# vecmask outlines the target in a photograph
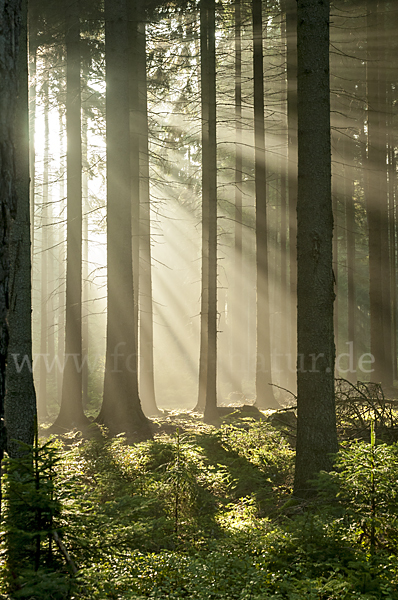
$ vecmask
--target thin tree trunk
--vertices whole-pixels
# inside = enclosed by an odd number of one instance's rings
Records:
[[[381,169],[383,153],[381,135],[379,71],[375,63],[378,40],[378,20],[377,3],[373,0],[367,0],[367,84],[368,118],[368,149],[366,183],[366,201],[369,237],[369,283],[371,352],[374,361],[373,366],[372,380],[380,382],[384,381],[384,368],[386,361],[383,331],[383,317],[382,240],[382,224],[381,203],[379,199],[379,195],[382,188],[381,175]]]
[[[216,134],[216,58],[215,35],[215,0],[200,0],[206,4],[207,14],[207,74],[208,82],[207,93],[207,108],[208,120],[206,134],[208,138],[207,150],[208,154],[207,163],[208,170],[205,174],[208,179],[208,250],[207,254],[208,258],[208,320],[207,324],[208,330],[206,397],[204,412],[204,419],[208,422],[218,418],[217,405],[217,157]]]
[[[257,281],[257,309],[256,382],[256,405],[260,408],[278,408],[279,406],[274,397],[272,388],[271,359],[271,351],[269,301],[268,241],[266,195],[266,164],[265,141],[264,112],[263,54],[262,7],[262,0],[252,0],[253,33],[253,61],[254,83],[254,124],[255,158],[255,187],[256,209],[256,251]]]
[[[35,242],[35,181],[35,135],[36,113],[36,82],[37,60],[37,40],[33,20],[29,20],[28,46],[29,48],[29,132],[30,144],[29,148],[30,166],[30,203],[31,243],[31,253],[33,261]]]
[[[48,66],[46,65],[45,79],[43,84],[44,102],[44,160],[42,194],[41,221],[41,283],[40,336],[40,368],[38,402],[38,416],[41,421],[48,420],[47,378],[48,322],[48,219],[48,198],[49,176],[49,106],[48,91],[49,81]]]
[[[296,212],[297,206],[297,2],[293,0],[286,0],[286,26],[287,48],[287,83],[288,87],[287,94],[288,138],[288,187],[289,209],[289,257],[290,279],[290,319],[289,323],[290,341],[288,348],[288,361],[289,365],[287,387],[295,393],[296,385],[295,370],[292,366],[296,363],[297,349],[297,251],[296,245],[297,231],[297,216]]]
[[[206,4],[207,0],[200,0],[200,46],[201,68],[201,110],[202,132],[202,255],[201,292],[200,336],[198,400],[194,411],[204,411],[206,400],[207,372],[208,364],[208,323],[209,315],[208,311],[209,299],[208,292],[209,270],[209,259],[208,255],[209,237],[208,225],[209,219],[209,180],[208,176],[209,162],[209,83],[208,72],[209,68],[208,43],[208,12]]]
[[[48,225],[47,242],[48,246],[47,257],[47,292],[48,296],[47,305],[47,350],[49,365],[52,368],[48,370],[47,377],[47,394],[51,404],[53,400],[56,386],[56,377],[54,360],[55,358],[55,333],[54,310],[55,274],[54,269],[55,265],[54,256],[54,229],[53,204],[51,178],[50,176],[48,188],[48,206],[47,221]]]
[[[393,118],[392,108],[393,106],[393,96],[390,82],[389,115],[388,138],[389,153],[388,164],[388,191],[389,213],[389,229],[390,253],[391,298],[392,332],[393,379],[397,380],[397,320],[396,315],[397,311],[396,288],[397,283],[396,278],[396,252],[397,248],[396,237],[396,212],[395,199],[396,165],[394,141]]]
[[[88,258],[89,236],[88,219],[89,209],[88,186],[88,168],[87,145],[87,115],[84,111],[82,117],[82,198],[83,204],[82,227],[82,357],[83,361],[82,370],[82,397],[83,407],[87,407],[88,401],[89,361],[88,363],[89,343],[89,265]]]
[[[144,22],[140,22],[138,26],[138,59],[139,72],[140,144],[140,230],[140,291],[139,295],[140,301],[140,334],[139,338],[140,348],[140,395],[144,412],[148,415],[157,415],[161,414],[157,406],[155,397],[153,339],[153,307],[152,284],[151,239],[150,191],[149,167],[147,89],[146,58],[146,26]]]
[[[67,145],[67,242],[65,325],[65,361],[60,412],[53,426],[54,431],[86,426],[89,422],[84,414],[82,402],[82,173],[81,123],[80,40],[80,25],[78,4],[67,6],[66,13],[66,29],[65,33],[66,53],[66,121]]]
[[[232,355],[231,368],[235,391],[242,392],[243,358],[242,346],[245,334],[244,326],[242,319],[244,313],[243,306],[243,282],[242,278],[243,272],[242,268],[243,264],[242,223],[242,200],[243,168],[242,145],[242,53],[241,30],[241,0],[236,0],[234,5],[235,27],[235,149],[235,211],[234,216],[235,220],[234,235],[234,281],[232,327]]]
[[[288,284],[288,249],[287,245],[288,239],[287,232],[288,224],[288,189],[289,185],[288,178],[288,136],[286,135],[283,142],[286,146],[286,150],[282,151],[280,159],[280,260],[280,295],[279,299],[280,315],[279,327],[280,329],[280,355],[281,360],[280,365],[280,369],[282,373],[282,379],[281,386],[285,388],[289,381],[288,364],[288,356],[285,355],[289,352],[289,295],[290,287]],[[282,18],[281,27],[282,46],[286,46],[286,19]],[[286,80],[285,89],[287,99],[287,82]]]
[[[348,373],[347,378],[355,384],[357,378],[356,370],[357,358],[356,319],[356,297],[355,274],[355,248],[356,226],[355,212],[354,189],[353,183],[354,179],[352,172],[351,160],[354,154],[352,150],[355,141],[349,138],[345,143],[346,152],[344,154],[345,158],[344,175],[344,186],[345,210],[347,245],[347,298],[348,302],[347,315],[347,328],[350,359],[349,357]],[[352,365],[350,364],[352,355]]]
[[[59,193],[59,200],[61,208],[60,212],[61,216],[59,227],[58,252],[58,279],[59,283],[58,294],[58,327],[57,350],[58,360],[57,383],[57,394],[58,404],[61,404],[65,342],[65,248],[65,229],[63,221],[64,219],[65,197],[65,156],[64,137],[63,114],[61,109],[59,113],[60,147],[60,170]]]
[[[132,2],[129,8],[129,17],[130,63],[131,67],[129,77],[130,125],[130,169],[131,191],[132,227],[132,249],[133,271],[135,275],[134,282],[134,311],[135,337],[137,344],[137,360],[139,361],[138,347],[139,333],[139,304],[140,262],[139,258],[140,240],[140,129],[140,120],[143,116],[140,114],[139,97],[139,77],[137,63],[140,59],[138,44],[138,2]]]
[[[388,387],[393,387],[393,368],[394,360],[392,352],[392,333],[393,329],[391,305],[391,289],[389,223],[389,209],[387,179],[387,149],[388,145],[387,134],[387,92],[386,53],[385,46],[380,44],[380,40],[384,40],[386,32],[386,13],[387,5],[385,0],[379,0],[378,5],[379,16],[378,53],[379,88],[378,92],[379,98],[380,130],[380,141],[381,145],[379,159],[380,179],[379,200],[381,204],[381,248],[382,286],[382,312],[385,361],[383,371],[383,384]]]
[[[304,497],[314,493],[310,481],[321,470],[329,470],[333,463],[331,454],[337,451],[337,439],[334,390],[334,370],[335,352],[333,330],[333,312],[334,290],[332,263],[332,246],[333,220],[331,190],[330,94],[329,71],[329,2],[316,0],[298,0],[297,30],[298,70],[298,195],[297,207],[298,227],[297,243],[298,341],[297,396],[298,416],[294,492],[296,496]]]
[[[338,240],[339,234],[338,203],[338,194],[337,190],[334,190],[332,202],[332,206],[334,222],[333,243],[333,269],[335,284],[335,290],[336,294],[334,304],[334,342],[338,354],[339,351],[339,285],[339,247]],[[338,366],[336,362],[336,370],[335,374],[338,378],[339,375],[337,371]]]

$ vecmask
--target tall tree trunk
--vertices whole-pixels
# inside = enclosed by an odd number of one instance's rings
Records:
[[[140,279],[139,294],[140,328],[139,344],[140,350],[140,395],[144,412],[148,415],[157,415],[161,414],[157,406],[155,396],[153,343],[153,307],[152,284],[151,239],[150,192],[149,165],[147,89],[146,56],[146,27],[145,22],[139,22],[138,27],[137,45],[138,54],[139,80],[140,138],[139,142],[140,154],[140,268],[139,273]]]
[[[297,248],[298,336],[297,393],[298,418],[294,494],[302,498],[314,493],[309,482],[319,470],[329,470],[332,466],[331,454],[338,450],[337,440],[334,389],[334,372],[335,352],[333,332],[333,314],[334,288],[332,264],[332,246],[333,220],[331,190],[330,94],[329,71],[329,0],[298,0],[297,28],[298,70],[298,154]]]
[[[201,329],[199,373],[199,390],[197,410],[204,410],[205,421],[217,418],[217,341],[217,185],[216,144],[216,84],[215,61],[215,0],[201,0],[200,5],[201,72],[202,134],[202,280],[201,303]]]
[[[129,97],[129,78],[128,5],[126,0],[105,0],[106,95],[107,193],[107,341],[103,403],[97,420],[105,425],[113,434],[124,432],[128,435],[138,438],[146,438],[151,436],[149,422],[143,414],[138,392],[136,328],[135,320],[132,251],[132,230],[130,170]]]
[[[383,306],[382,223],[381,203],[379,196],[382,189],[382,163],[384,155],[381,129],[379,71],[376,60],[379,22],[376,0],[367,0],[367,80],[368,124],[368,144],[366,198],[369,238],[369,287],[370,309],[371,352],[374,361],[373,366],[374,370],[371,376],[373,381],[384,382],[384,370],[386,361],[383,326]]]
[[[379,28],[377,40],[378,44],[378,54],[379,88],[378,92],[379,98],[380,130],[379,134],[381,147],[379,151],[380,187],[378,194],[381,207],[381,248],[382,286],[382,313],[385,360],[383,371],[383,382],[386,387],[393,387],[393,367],[394,359],[392,353],[392,335],[393,327],[392,323],[391,294],[390,254],[389,225],[389,209],[387,179],[387,104],[387,82],[386,49],[384,45],[380,44],[380,40],[386,40],[386,16],[387,4],[385,0],[378,0]]]
[[[397,282],[396,271],[396,253],[397,249],[396,236],[396,209],[395,202],[396,168],[394,131],[393,126],[393,95],[390,81],[389,107],[388,140],[388,191],[389,213],[389,229],[390,251],[391,299],[392,329],[392,345],[393,367],[393,379],[397,380],[397,320],[396,316],[397,312],[396,286]]]
[[[65,269],[65,229],[62,216],[61,216],[59,227],[58,252],[58,279],[59,283],[58,296],[58,327],[57,350],[58,361],[57,380],[57,396],[58,404],[61,405],[62,391],[63,372],[65,345],[65,278],[66,274]],[[59,190],[60,214],[63,215],[63,211],[65,202],[65,158],[63,112],[60,108],[59,114],[60,148],[60,169]]]
[[[66,7],[66,28],[65,33],[66,55],[66,122],[67,144],[67,243],[65,327],[65,361],[60,412],[53,426],[54,430],[62,430],[76,427],[83,427],[89,423],[84,414],[82,402],[82,174],[81,121],[81,94],[80,71],[81,58],[80,49],[80,30],[79,9],[77,3]]]
[[[48,231],[48,199],[49,177],[49,82],[48,64],[46,65],[45,79],[43,84],[44,102],[44,160],[43,173],[42,196],[41,219],[41,282],[40,291],[41,295],[40,318],[40,369],[39,382],[38,405],[38,416],[39,420],[44,421],[48,419],[47,374],[48,357],[47,353],[48,349],[47,345],[48,341]]]
[[[242,210],[243,159],[242,152],[242,67],[241,16],[241,0],[235,0],[234,10],[235,22],[235,207],[234,216],[235,220],[234,235],[234,280],[232,326],[232,355],[231,368],[235,391],[242,392],[243,362],[242,346],[244,342],[245,333],[242,319],[244,314],[243,305],[243,269],[243,252],[242,235],[243,231],[242,222],[243,217]]]
[[[49,403],[53,403],[56,385],[56,367],[54,362],[55,356],[55,333],[54,304],[55,282],[56,277],[54,269],[55,265],[54,254],[54,225],[53,206],[52,183],[50,175],[48,189],[48,206],[47,221],[48,225],[47,242],[47,293],[48,297],[47,304],[47,350],[49,367],[47,375],[47,392]]]
[[[338,240],[339,234],[338,211],[338,191],[335,189],[333,194],[332,205],[334,223],[333,244],[333,269],[336,294],[334,304],[334,336],[335,346],[338,354],[339,344],[339,284],[339,247]],[[336,370],[335,375],[339,377],[337,362],[335,366]]]
[[[290,390],[294,392],[296,388],[295,371],[294,366],[296,361],[297,351],[297,252],[296,244],[297,232],[297,216],[296,212],[297,204],[297,0],[285,0],[286,6],[287,78],[288,148],[288,187],[289,209],[289,255],[290,277],[290,319],[289,323],[290,341],[288,348],[288,376],[287,385]]]
[[[0,6],[0,104],[2,108],[0,112],[0,144],[1,152],[0,175],[0,315],[0,464],[2,460],[6,442],[6,436],[4,424],[4,409],[5,387],[6,364],[8,344],[8,335],[7,314],[9,301],[8,292],[8,286],[10,270],[9,257],[9,236],[10,218],[15,216],[17,194],[15,183],[14,150],[14,133],[13,128],[17,95],[17,68],[19,31],[21,12],[21,3],[17,0],[12,0]],[[0,517],[1,515],[1,491],[0,493]]]
[[[88,260],[89,236],[88,218],[89,212],[88,181],[87,130],[88,125],[87,120],[87,113],[83,110],[82,121],[82,198],[83,204],[82,227],[82,357],[83,361],[82,368],[82,397],[83,407],[87,407],[88,403],[89,360],[88,362],[89,344],[89,291],[90,287],[89,278],[89,264]]]
[[[205,61],[206,68],[205,75],[207,82],[203,104],[206,105],[204,113],[208,117],[204,124],[204,135],[207,139],[202,152],[206,151],[207,155],[204,159],[204,164],[207,168],[204,175],[208,180],[207,188],[208,220],[201,225],[207,230],[207,248],[208,280],[204,282],[208,290],[207,297],[208,301],[207,310],[207,339],[206,400],[204,410],[204,419],[208,422],[218,418],[217,405],[217,157],[216,134],[216,58],[215,35],[215,0],[201,0],[207,13],[206,20],[206,51],[207,57]]]
[[[206,391],[208,356],[208,273],[209,268],[208,261],[208,238],[209,202],[209,180],[207,176],[208,167],[209,141],[208,131],[209,117],[208,110],[209,110],[207,98],[209,94],[208,67],[208,13],[206,5],[206,0],[200,0],[200,30],[201,92],[202,149],[202,255],[201,260],[202,264],[201,283],[200,341],[199,369],[198,398],[197,404],[194,410],[203,411],[206,403]]]
[[[348,354],[350,353],[347,378],[352,382],[355,383],[357,379],[356,369],[357,359],[356,310],[355,262],[355,244],[356,230],[355,207],[352,165],[354,139],[348,138],[345,144],[344,189],[346,229],[347,243],[347,299],[348,303],[347,314],[347,328],[349,349]]]
[[[271,385],[272,381],[271,366],[271,341],[269,303],[268,243],[266,193],[266,164],[265,141],[264,112],[263,54],[262,5],[262,0],[252,0],[253,38],[254,105],[255,174],[256,230],[257,301],[256,389],[256,405],[260,408],[278,408],[279,406],[275,399]]]
[[[132,229],[132,249],[133,271],[135,275],[134,282],[134,311],[135,337],[137,344],[137,361],[139,362],[138,348],[139,330],[139,287],[140,279],[139,275],[140,267],[139,253],[140,243],[140,132],[140,120],[143,116],[140,114],[139,97],[139,69],[137,69],[137,61],[139,64],[138,31],[138,2],[133,2],[129,4],[129,20],[130,62],[131,67],[129,77],[130,127],[130,169],[131,191]]]
[[[10,457],[18,457],[24,451],[18,442],[33,445],[36,415],[36,398],[33,380],[32,365],[31,293],[30,209],[29,202],[29,118],[27,43],[27,6],[24,0],[22,12],[22,21],[18,59],[19,92],[16,107],[15,150],[17,210],[15,219],[11,226],[10,243],[11,276],[10,293],[10,308],[8,317],[9,329],[9,337],[5,409],[5,423],[7,430],[7,451]]]
[[[279,328],[280,330],[280,356],[281,360],[279,365],[282,375],[282,380],[281,387],[287,387],[289,378],[287,354],[289,351],[289,295],[290,287],[288,284],[288,249],[287,245],[288,239],[287,232],[288,224],[288,188],[289,184],[288,179],[288,145],[287,126],[285,132],[285,136],[282,144],[286,144],[286,150],[283,150],[280,159],[280,261],[280,294],[279,298],[280,314]],[[286,46],[287,33],[286,30],[286,19],[282,18],[281,27],[281,38],[282,46]],[[286,99],[287,97],[287,80],[285,83]]]
[[[30,144],[29,149],[30,171],[30,212],[31,234],[31,246],[32,262],[34,253],[35,240],[34,236],[35,232],[35,221],[34,217],[35,213],[35,135],[36,113],[36,82],[37,60],[37,35],[34,20],[29,18],[28,44],[29,52],[29,132]]]

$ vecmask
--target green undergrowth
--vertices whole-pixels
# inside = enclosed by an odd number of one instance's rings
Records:
[[[272,599],[301,600],[397,599],[398,447],[359,442],[344,445],[336,459],[336,470],[319,478],[317,500],[304,503],[291,501],[294,453],[281,434],[268,423],[247,417],[229,421],[217,429],[189,419],[169,419],[153,440],[128,446],[122,436],[110,440],[104,433],[94,439],[53,440],[42,447],[39,486],[36,472],[21,474],[21,466],[8,464],[4,481],[6,511],[3,526],[3,557],[0,591],[14,598],[51,599],[86,598],[90,599],[195,598],[202,600],[214,598],[249,600]],[[19,511],[26,505],[33,515],[29,531],[19,531],[33,548],[11,573],[6,550],[11,531],[18,536],[11,522],[12,489],[16,490],[24,477],[32,483],[26,496],[19,499]],[[55,544],[54,532],[59,536],[65,551]]]

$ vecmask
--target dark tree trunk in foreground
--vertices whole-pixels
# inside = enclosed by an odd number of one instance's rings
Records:
[[[254,125],[255,147],[255,186],[256,208],[256,256],[257,278],[257,317],[256,406],[264,409],[280,407],[275,399],[272,387],[271,362],[271,347],[269,310],[267,216],[266,197],[266,159],[265,146],[264,103],[263,62],[262,0],[253,0],[252,6],[253,16],[253,61],[254,83]]]
[[[36,417],[36,399],[32,369],[31,297],[31,263],[29,185],[29,155],[28,84],[26,9],[26,2],[24,2],[18,61],[19,92],[16,107],[15,152],[17,207],[15,219],[11,226],[10,243],[11,274],[10,283],[9,338],[5,407],[5,422],[7,430],[7,451],[10,457],[21,456],[22,449],[18,442],[33,445]]]
[[[17,0],[11,0],[0,5],[0,104],[1,108],[0,113],[0,464],[3,457],[6,439],[4,423],[4,409],[5,387],[6,364],[8,345],[8,329],[7,322],[8,300],[8,289],[10,269],[9,258],[9,236],[10,218],[15,215],[16,203],[16,198],[14,156],[14,133],[13,128],[17,94],[17,68],[19,33],[21,10],[21,2]],[[0,498],[0,515],[1,513],[1,496]]]
[[[334,297],[332,263],[332,245],[333,223],[331,189],[330,95],[329,72],[329,2],[325,0],[298,0],[298,200],[297,205],[298,227],[297,243],[298,293],[298,361],[297,365],[298,419],[294,494],[300,497],[311,495],[313,491],[309,482],[320,470],[329,470],[332,466],[331,454],[338,450],[335,415],[334,378],[335,349],[333,335],[333,303]]]
[[[201,0],[200,7],[201,53],[201,89],[202,111],[202,286],[201,309],[201,333],[199,379],[199,396],[197,408],[204,410],[204,419],[209,421],[217,418],[217,392],[216,388],[217,372],[217,191],[216,138],[216,82],[215,59],[215,0]]]
[[[136,329],[134,318],[134,290],[133,281],[130,176],[129,92],[129,77],[128,8],[126,0],[105,0],[106,78],[106,104],[107,126],[106,132],[107,154],[107,338],[103,404],[97,420],[108,428],[112,434],[125,433],[136,438],[146,438],[151,436],[149,422],[143,414],[138,392]]]
[[[67,247],[65,325],[65,361],[60,412],[53,426],[57,430],[66,430],[76,427],[82,427],[90,423],[84,414],[82,402],[82,173],[81,115],[80,50],[80,27],[78,6],[76,3],[67,7],[65,36],[67,65],[66,70],[66,118],[67,140]]]

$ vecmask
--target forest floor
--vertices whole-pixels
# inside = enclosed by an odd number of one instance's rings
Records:
[[[395,442],[375,440],[365,407],[357,421],[357,439],[347,440],[347,431],[352,433],[353,422],[349,410],[339,428],[343,440],[334,473],[319,476],[317,499],[299,502],[292,497],[294,465],[294,412],[288,411],[268,415],[235,408],[224,413],[219,428],[204,424],[197,414],[173,412],[155,420],[155,439],[128,446],[122,436],[110,440],[104,433],[86,441],[75,431],[64,437],[46,441],[35,453],[39,479],[33,477],[31,495],[20,500],[41,516],[28,532],[12,530],[6,515],[2,547],[12,535],[23,538],[26,550],[30,543],[36,564],[15,568],[3,560],[0,590],[4,592],[12,579],[12,598],[50,599],[175,599],[304,600],[398,599],[398,450]],[[9,467],[4,488],[6,507],[13,484],[12,471]],[[379,430],[385,435],[389,424]],[[395,419],[395,408],[388,414]],[[58,533],[62,544],[55,544]]]

